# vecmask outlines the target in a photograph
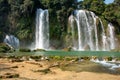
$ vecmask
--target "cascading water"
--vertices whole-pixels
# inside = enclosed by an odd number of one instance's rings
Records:
[[[98,41],[98,35],[96,23],[96,18],[99,18],[92,12],[91,12],[93,20],[94,20],[94,26],[95,34],[95,38],[96,44],[95,42],[96,50],[99,50]]]
[[[74,16],[72,14],[69,18],[69,21],[71,26],[72,36],[72,40],[74,44],[73,45],[73,49],[76,50],[75,43],[76,42],[75,37],[75,31],[73,23],[74,25]]]
[[[109,36],[110,44],[108,42],[108,36],[105,35],[105,32],[101,19],[94,14],[93,12],[84,10],[76,10],[75,9],[74,14],[72,14],[73,17],[70,16],[69,21],[70,23],[71,21],[71,27],[73,27],[73,29],[71,30],[73,30],[75,31],[70,31],[73,33],[76,31],[74,29],[75,27],[77,27],[78,33],[78,42],[77,49],[80,50],[86,50],[86,46],[87,46],[87,50],[95,51],[104,50],[109,50],[115,48],[115,41],[112,41],[115,39],[113,39],[114,37],[113,36],[114,32],[111,26],[109,29],[111,30],[109,30],[110,32],[109,31],[110,37]],[[75,22],[76,24],[78,26],[75,26]],[[72,47],[76,47],[75,45]],[[110,26],[109,24],[108,28]],[[111,48],[108,47],[111,46]],[[74,40],[73,43],[74,45]]]
[[[108,30],[109,38],[108,36],[109,40],[110,49],[115,49],[115,36],[114,29],[115,31],[114,27],[110,22],[108,25]]]
[[[35,40],[35,49],[48,49],[49,47],[49,19],[48,21],[49,17],[48,19],[49,13],[48,15],[48,10],[37,9],[36,18],[36,27]]]
[[[102,35],[102,49],[103,51],[110,50],[109,47],[107,39],[107,35],[106,37],[105,32],[103,24],[100,18],[99,19],[99,20],[101,24],[102,29],[103,31],[101,35]]]
[[[86,46],[89,46],[90,50],[99,50],[98,39],[98,35],[96,23],[97,16],[94,16],[96,15],[92,12],[81,10],[76,10],[74,13],[74,17],[73,17],[76,22],[78,30],[78,50],[84,50]]]
[[[4,40],[5,43],[9,46],[16,49],[19,48],[19,38],[18,40],[15,36],[11,35],[6,35],[6,36]]]

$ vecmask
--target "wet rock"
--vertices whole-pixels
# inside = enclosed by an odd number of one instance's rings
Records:
[[[89,62],[90,58],[91,57],[86,57],[88,56],[84,57],[81,57],[82,60],[88,60]]]
[[[41,60],[48,60],[49,62],[49,58],[47,56],[43,56],[42,55]]]
[[[0,43],[0,52],[5,53],[10,51],[12,49],[5,43]]]
[[[60,63],[58,62],[57,62],[53,63],[53,64],[48,67],[50,68],[55,67],[59,67],[60,65]]]
[[[90,46],[89,45],[85,45],[84,48],[84,50],[90,50]]]
[[[15,73],[7,73],[0,75],[1,80],[2,79],[11,78],[18,78],[19,76],[19,74]]]
[[[30,58],[36,61],[40,61],[42,56],[30,56]]]
[[[25,61],[29,61],[30,59],[30,57],[28,56],[24,56],[19,60]]]
[[[63,51],[72,51],[72,47],[71,46],[67,48],[64,48]]]
[[[45,74],[50,73],[52,71],[48,68],[44,68],[44,69],[32,70],[34,72],[41,72]]]
[[[18,66],[13,66],[10,68],[18,68]]]
[[[31,52],[31,50],[27,48],[20,48],[19,51],[22,52]]]
[[[18,66],[9,66],[11,67],[6,67],[0,68],[1,69],[9,69],[14,68],[18,68]]]
[[[98,57],[96,56],[92,56],[93,61],[94,60],[98,59]]]
[[[26,63],[37,65],[39,65],[39,67],[43,67],[44,66],[39,63],[39,62],[27,61]]]
[[[24,60],[18,59],[10,59],[9,62],[22,62]]]

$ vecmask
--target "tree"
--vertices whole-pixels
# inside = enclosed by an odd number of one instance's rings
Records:
[[[66,24],[68,20],[68,18],[74,9],[75,6],[74,5],[75,1],[74,3],[74,0],[41,0],[42,4],[44,5],[44,9],[46,9],[46,7],[49,11],[50,22],[50,26],[52,26],[51,29],[52,32],[50,33],[55,33],[50,36],[60,36],[57,38],[63,38],[61,36],[66,33],[67,33],[67,24]],[[60,33],[55,34],[57,30],[55,29],[59,29],[60,31],[59,30]],[[53,29],[53,25],[55,28],[57,25],[58,28]]]
[[[5,36],[2,34],[9,33],[8,19],[7,19],[9,11],[9,5],[7,0],[0,0],[0,43],[2,41],[1,37]]]
[[[85,0],[79,3],[79,5],[80,5],[82,9],[86,9],[94,12],[98,15],[100,15],[104,12],[105,6],[104,0]]]
[[[106,5],[105,11],[104,11],[103,15],[108,22],[110,22],[115,25],[117,34],[119,34],[120,32],[120,26],[119,28],[120,24],[120,13],[119,0],[115,0],[113,3]]]
[[[114,0],[114,4],[118,6],[120,6],[120,1],[118,0]]]

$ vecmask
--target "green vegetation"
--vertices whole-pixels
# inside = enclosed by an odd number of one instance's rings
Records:
[[[43,52],[47,50],[41,49],[32,50],[35,52],[39,51],[39,52],[43,51]]]
[[[31,52],[31,50],[27,48],[20,48],[19,51],[22,52]]]
[[[120,8],[120,4],[119,0],[114,0],[114,2],[110,4],[106,4],[105,5],[104,0],[88,0],[80,1],[79,3],[74,0],[0,0],[0,42],[2,42],[5,35],[6,34],[12,34],[16,36],[22,41],[26,40],[27,41],[33,41],[34,38],[35,24],[36,11],[38,8],[47,9],[49,10],[50,30],[50,39],[62,41],[57,45],[60,46],[63,44],[64,38],[68,35],[67,31],[68,29],[67,25],[68,27],[67,21],[68,23],[68,18],[75,9],[77,9],[78,4],[80,7],[80,9],[83,9],[92,11],[102,19],[105,29],[106,27],[108,22],[111,22],[116,28],[116,34],[120,34]]]

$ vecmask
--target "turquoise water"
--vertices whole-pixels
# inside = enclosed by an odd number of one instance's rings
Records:
[[[107,56],[116,57],[120,57],[120,52],[116,52],[104,51],[69,51],[71,52],[63,51],[46,51],[44,52],[22,52],[8,53],[0,53],[0,55],[4,55],[2,56],[7,55],[12,55],[21,56],[25,56],[29,55],[27,56],[31,55],[40,56],[38,55],[51,56],[82,56],[80,57],[85,56],[95,56],[102,57]]]
[[[49,56],[49,55],[56,56],[97,56],[101,57],[106,56],[116,57],[120,57],[120,52],[116,52],[102,51],[72,51],[68,52],[62,51],[48,51],[44,52],[37,52],[33,55],[41,55],[39,54]]]

